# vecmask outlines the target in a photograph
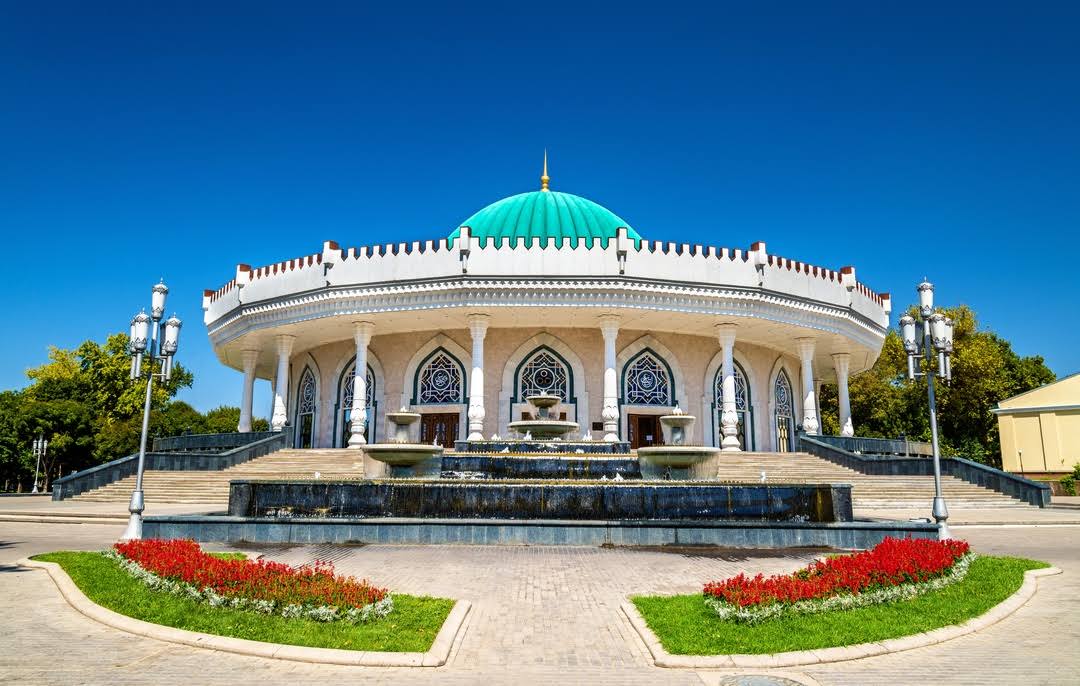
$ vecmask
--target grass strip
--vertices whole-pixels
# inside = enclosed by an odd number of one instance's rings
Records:
[[[1050,566],[1045,563],[1021,558],[979,556],[974,560],[965,579],[948,587],[910,600],[814,615],[791,615],[751,625],[722,620],[704,602],[702,594],[674,596],[639,596],[631,599],[665,649],[673,655],[765,654],[851,645],[911,635],[963,622],[984,613],[1016,592],[1022,584],[1024,571]]]
[[[186,630],[258,641],[312,647],[366,651],[427,652],[455,602],[449,599],[393,594],[394,610],[389,616],[369,623],[352,625],[346,622],[321,623],[305,619],[288,619],[278,616],[224,608],[214,608],[198,602],[149,589],[128,574],[116,563],[97,552],[56,552],[33,556],[33,560],[58,563],[90,600],[113,611],[136,619]]]

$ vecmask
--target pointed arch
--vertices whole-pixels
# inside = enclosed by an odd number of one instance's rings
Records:
[[[315,447],[319,398],[320,398],[318,376],[312,369],[310,365],[305,364],[302,372],[298,377],[294,407],[295,447],[300,448],[310,448]]]
[[[522,411],[526,409],[519,382],[523,367],[538,354],[547,351],[567,368],[567,400],[562,404],[568,419],[579,423],[583,431],[589,430],[589,415],[588,394],[585,387],[586,379],[585,367],[580,357],[572,348],[559,338],[546,332],[541,332],[520,344],[510,355],[504,365],[499,396],[498,425],[501,432],[505,433],[507,424]]]
[[[468,392],[471,382],[472,359],[468,351],[444,334],[439,332],[415,352],[405,369],[403,402],[410,405],[413,411],[423,414],[457,414],[457,436],[464,437],[467,433],[467,416]],[[445,372],[459,374],[457,392],[428,394],[421,399],[420,394],[421,377],[425,371],[425,366],[437,360]],[[420,436],[425,436],[425,419],[421,424]],[[428,382],[442,380],[429,375]],[[447,442],[452,438],[453,433],[447,433]],[[436,402],[441,397],[446,402]],[[433,373],[435,368],[426,371]]]
[[[686,386],[682,371],[674,352],[649,333],[626,345],[617,356],[616,365],[618,380],[620,427],[621,436],[630,438],[629,414],[665,415],[673,406],[687,407]],[[633,371],[637,376],[637,381],[649,381],[649,374],[660,374],[667,377],[667,404],[658,404],[663,398],[647,397],[656,393],[654,388],[643,395],[636,393],[627,394],[627,374],[633,364],[641,362]],[[651,402],[633,402],[644,400]]]
[[[778,452],[789,452],[795,450],[795,441],[796,423],[795,389],[790,376],[782,366],[772,378],[771,388],[772,428],[774,436],[774,450]]]

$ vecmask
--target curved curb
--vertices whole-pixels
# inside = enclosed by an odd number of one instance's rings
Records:
[[[961,624],[942,627],[928,632],[874,642],[846,646],[769,654],[739,654],[698,656],[669,654],[632,603],[624,602],[620,607],[645,644],[653,659],[654,664],[659,667],[701,669],[706,668],[771,668],[797,666],[846,661],[930,646],[987,628],[1015,612],[1035,594],[1039,577],[1061,574],[1063,570],[1053,567],[1025,571],[1023,584],[1016,592],[983,614]]]
[[[382,667],[438,667],[446,664],[455,640],[463,628],[472,604],[465,600],[456,601],[428,652],[394,652],[356,651],[277,644],[189,631],[143,621],[120,614],[96,604],[85,595],[58,564],[27,559],[21,559],[17,564],[27,567],[45,570],[56,585],[62,596],[74,609],[89,618],[112,628],[153,639],[195,647],[243,655],[311,663]]]

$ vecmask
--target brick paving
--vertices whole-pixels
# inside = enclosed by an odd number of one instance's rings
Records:
[[[732,671],[692,672],[654,668],[617,606],[629,593],[676,593],[697,590],[702,580],[742,571],[782,572],[802,565],[813,554],[805,551],[779,555],[755,553],[709,557],[664,552],[568,547],[397,546],[340,547],[310,546],[262,548],[272,557],[293,562],[333,557],[340,568],[406,592],[468,598],[475,609],[445,668],[433,669],[385,669],[311,665],[217,653],[140,638],[99,625],[68,607],[43,572],[16,569],[11,563],[20,557],[52,549],[102,549],[120,532],[116,525],[0,523],[0,676],[0,681],[41,684],[229,683],[299,684],[340,682],[474,684],[533,683],[718,684],[731,678]],[[1080,527],[976,527],[956,529],[983,552],[1017,554],[1051,560],[1067,573],[1044,580],[1036,597],[1016,614],[990,629],[943,644],[889,656],[773,672],[806,684],[856,684],[1075,683],[1080,656]]]

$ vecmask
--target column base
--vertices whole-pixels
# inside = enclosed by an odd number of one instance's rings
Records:
[[[468,435],[466,441],[480,441],[485,440],[483,435],[478,431],[474,431]]]

